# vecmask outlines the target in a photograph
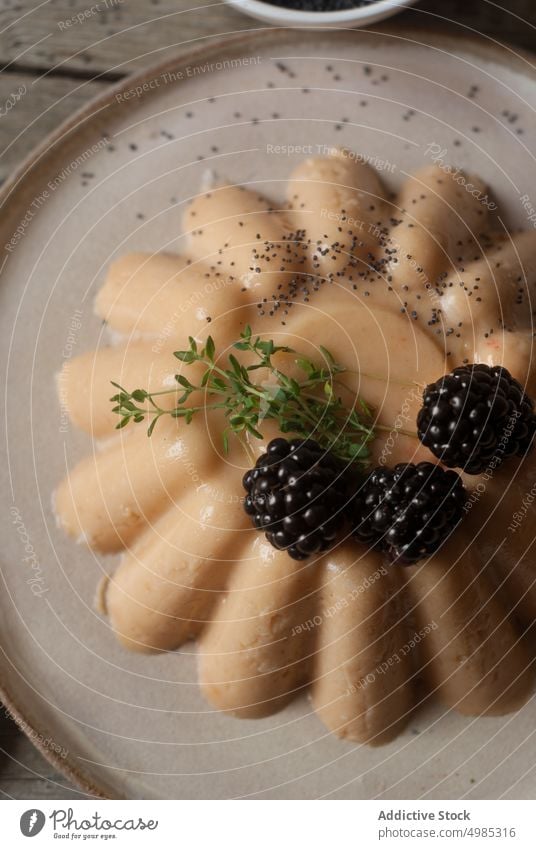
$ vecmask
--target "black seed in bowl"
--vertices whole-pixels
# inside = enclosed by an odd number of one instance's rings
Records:
[[[308,12],[318,12],[341,11],[370,5],[376,0],[269,0],[269,4],[299,11]]]

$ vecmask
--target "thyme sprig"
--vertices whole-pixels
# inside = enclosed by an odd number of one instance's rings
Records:
[[[219,409],[223,411],[228,423],[223,432],[223,446],[226,453],[229,448],[229,435],[249,434],[258,439],[264,438],[260,429],[264,419],[276,420],[280,433],[311,438],[346,461],[366,465],[369,454],[368,446],[375,436],[372,424],[372,412],[363,400],[357,397],[350,408],[345,406],[336,389],[339,375],[350,371],[336,361],[327,349],[320,347],[326,365],[319,366],[306,357],[298,355],[294,361],[303,375],[301,381],[284,373],[272,361],[278,353],[297,354],[294,349],[254,336],[248,324],[232,348],[250,355],[246,365],[230,351],[224,364],[224,357],[216,359],[215,343],[210,335],[203,347],[199,348],[196,340],[189,336],[189,349],[174,352],[174,356],[185,365],[200,363],[205,368],[199,383],[193,383],[183,374],[175,375],[177,387],[152,393],[144,389],[129,391],[112,381],[119,392],[110,399],[115,405],[112,410],[121,417],[117,428],[149,418],[148,436],[152,434],[158,420],[165,415],[184,419],[187,425],[199,411]],[[182,391],[173,408],[162,408],[159,397]],[[195,392],[205,392],[207,403],[187,405]],[[258,370],[265,370],[271,379],[257,383],[255,377]]]

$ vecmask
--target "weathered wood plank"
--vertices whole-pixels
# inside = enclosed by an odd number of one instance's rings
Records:
[[[0,74],[0,180],[5,179],[13,168],[29,153],[36,144],[63,120],[90,98],[109,84],[105,82],[93,82],[51,77],[40,78],[27,74],[11,74]]]
[[[7,783],[0,782],[0,799],[34,799],[51,800],[60,799],[73,800],[87,798],[87,797],[73,789],[65,779],[63,779],[63,785],[47,780],[38,779],[29,777],[31,778],[20,778],[16,780],[12,780]]]
[[[27,799],[31,798],[50,799],[67,799],[86,798],[72,787],[71,783],[55,770],[9,717],[4,709],[0,704],[0,798]]]
[[[31,68],[54,67],[58,69],[97,73],[111,71],[122,74],[153,64],[187,46],[209,36],[256,26],[255,22],[236,12],[226,5],[212,0],[103,0],[62,0],[37,7],[34,0],[21,0],[12,6],[3,0],[4,9],[0,17],[0,29],[10,26],[0,37],[0,58],[4,61],[15,62]]]
[[[508,42],[519,47],[536,51],[536,5],[533,0],[509,0],[503,3],[496,3],[491,0],[426,0],[394,20],[439,28],[444,24],[457,25],[461,34],[482,34],[500,42]]]
[[[63,72],[74,71],[88,73],[122,73],[145,67],[205,38],[264,25],[214,0],[57,0],[53,3],[37,4],[33,0],[0,0],[0,60],[32,68],[54,68]],[[469,31],[483,32],[501,40],[509,40],[527,48],[536,48],[536,31],[530,27],[536,23],[535,0],[509,0],[507,10],[484,0],[423,0],[418,5],[393,20],[421,25],[440,26],[446,19],[456,22]]]

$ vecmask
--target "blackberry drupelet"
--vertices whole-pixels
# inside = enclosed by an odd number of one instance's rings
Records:
[[[418,464],[398,464],[394,468],[378,467],[373,470],[352,501],[353,536],[369,546],[386,552],[391,561],[409,565],[435,553],[463,516],[466,491],[458,474],[452,471],[447,471],[432,463],[422,462]]]
[[[516,455],[524,456],[531,448],[536,430],[536,420],[533,401],[525,394],[522,387],[504,367],[473,364],[457,368],[434,383],[427,386],[423,394],[423,405],[417,417],[418,438],[447,466],[461,468],[469,474],[480,474],[492,462],[495,467],[506,458]]]
[[[243,485],[247,493],[244,505],[245,510],[257,528],[265,531],[266,539],[277,549],[286,550],[291,557],[297,560],[304,559],[328,548],[335,542],[344,521],[344,513],[348,500],[350,475],[341,461],[314,441],[297,439],[290,441],[279,437],[267,445],[267,452],[258,459],[254,468],[248,471],[243,478]]]

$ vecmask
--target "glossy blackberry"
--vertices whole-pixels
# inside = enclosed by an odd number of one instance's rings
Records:
[[[426,387],[423,394],[423,405],[417,417],[418,438],[447,466],[463,468],[468,474],[477,474],[485,470],[491,462],[494,468],[503,460],[514,455],[524,456],[531,447],[536,430],[536,421],[533,402],[524,392],[522,387],[504,367],[492,367],[482,364],[472,364],[458,368]]]
[[[286,550],[291,557],[299,561],[333,546],[344,520],[344,512],[348,498],[349,477],[341,461],[311,440],[288,440],[280,438],[271,441],[267,447],[267,452],[258,459],[255,467],[247,472],[243,479],[243,485],[247,493],[244,506],[255,527],[265,531],[266,539],[277,549]]]
[[[422,462],[418,464],[398,464],[393,468],[379,467],[373,470],[354,498],[352,505],[353,523],[353,535],[361,542],[386,552],[390,560],[405,564],[411,564],[436,552],[463,516],[466,491],[458,474],[452,471],[447,471],[432,463]]]

